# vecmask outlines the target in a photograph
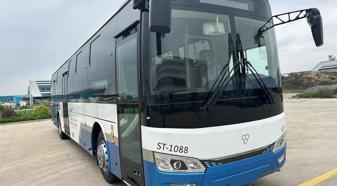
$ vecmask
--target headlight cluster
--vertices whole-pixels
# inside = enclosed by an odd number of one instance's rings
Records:
[[[274,145],[273,152],[275,152],[282,148],[286,145],[286,133],[284,133],[275,143]]]
[[[198,160],[197,159],[184,157],[169,155],[158,153],[154,153],[154,155],[156,166],[160,171],[167,172],[177,172],[188,173],[205,172],[205,168],[203,164]]]

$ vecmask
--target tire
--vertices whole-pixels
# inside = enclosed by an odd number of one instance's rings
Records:
[[[99,167],[104,178],[107,182],[111,184],[115,183],[120,182],[120,179],[113,174],[109,171],[109,163],[108,154],[106,146],[104,137],[102,131],[100,131],[97,142],[96,157],[97,164]]]
[[[57,122],[58,132],[60,139],[65,140],[70,138],[62,131],[61,126],[60,118],[58,116],[57,118]]]

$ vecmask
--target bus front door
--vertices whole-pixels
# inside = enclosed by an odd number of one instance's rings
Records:
[[[68,86],[69,72],[65,72],[62,77],[62,90],[63,100],[67,100],[62,103],[63,107],[63,118],[65,133],[68,135],[70,135],[69,121],[68,108]]]
[[[137,66],[138,58],[138,37],[137,26],[133,29],[130,29],[119,38],[117,39],[116,48],[116,64],[117,84],[118,104],[117,102],[118,118],[119,140],[120,155],[122,175],[123,179],[134,185],[144,186],[144,183],[142,154],[141,135],[141,129],[139,115],[138,76]]]

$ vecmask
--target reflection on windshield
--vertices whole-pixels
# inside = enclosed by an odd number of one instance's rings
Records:
[[[259,47],[255,41],[255,36],[259,27],[265,23],[264,21],[260,21],[248,18],[236,17],[235,20],[237,31],[240,35],[244,52],[247,59],[257,71],[263,80],[267,87],[271,88],[280,87],[279,70],[277,50],[276,46],[274,29],[270,30],[264,34],[264,38],[265,46]],[[250,89],[259,88],[255,81],[249,81],[245,89]],[[247,72],[247,79],[254,79],[251,72]]]
[[[174,95],[188,93],[206,93],[206,94],[213,91],[214,86],[221,73],[228,74],[230,80],[226,86],[221,91],[221,95],[229,95],[238,90],[237,84],[240,80],[234,75],[233,70],[238,61],[233,59],[232,52],[230,50],[229,38],[234,39],[236,34],[232,34],[231,24],[227,15],[208,13],[186,10],[172,10],[172,16],[171,33],[163,35],[151,33],[150,56],[150,87],[152,95]],[[260,85],[256,80],[255,76],[258,75],[266,88],[280,88],[280,81],[277,50],[275,40],[274,29],[265,33],[264,43],[260,48],[255,41],[255,36],[259,27],[264,24],[264,21],[239,17],[234,17],[234,24],[236,31],[241,37],[244,55],[252,66],[258,72],[254,75],[252,72],[247,70],[244,74],[246,84],[239,89],[245,90],[256,89],[261,89]]]
[[[229,20],[228,16],[209,13],[205,13],[193,11],[172,10],[172,29],[171,33],[159,37],[154,34],[151,38],[151,85],[153,94],[165,92],[177,93],[178,92],[207,92],[212,86],[219,75],[221,70],[225,64],[229,63],[228,44],[228,35],[230,32]],[[158,39],[161,40],[161,49],[159,52],[157,47]]]

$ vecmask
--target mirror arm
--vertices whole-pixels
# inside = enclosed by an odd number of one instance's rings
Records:
[[[302,10],[301,10],[285,13],[273,16],[261,27],[258,30],[258,32],[256,36],[255,35],[255,39],[258,45],[261,46],[261,42],[260,39],[263,38],[263,33],[277,26],[300,20],[306,18],[311,11],[313,9],[304,9]],[[274,21],[274,20],[276,20],[279,22],[275,24]]]
[[[134,9],[138,9],[142,11],[148,11],[149,7],[149,0],[133,0],[133,7]]]

